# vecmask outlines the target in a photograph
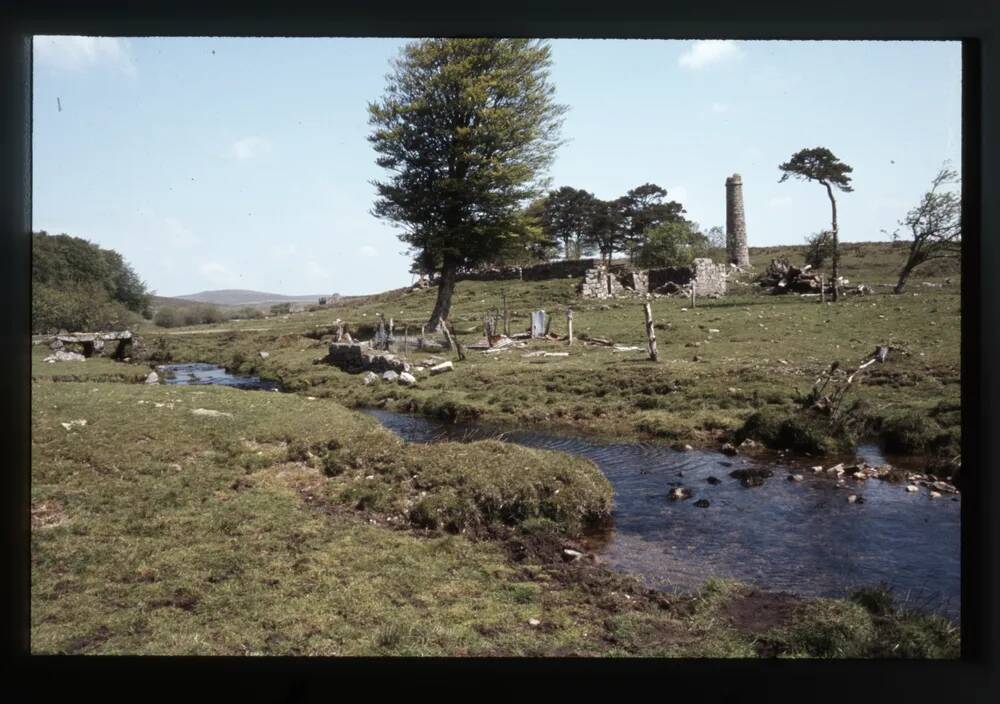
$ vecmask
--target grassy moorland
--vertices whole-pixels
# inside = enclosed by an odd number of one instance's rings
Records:
[[[105,380],[60,381],[56,376],[32,382],[32,524],[31,639],[33,652],[86,654],[515,655],[874,657],[958,657],[958,629],[939,618],[895,611],[882,591],[864,590],[847,601],[762,593],[732,582],[711,581],[696,595],[665,595],[585,559],[563,563],[562,551],[586,523],[601,520],[608,510],[611,489],[596,467],[584,460],[490,441],[464,444],[407,445],[369,418],[328,399],[217,387],[147,385]]]
[[[604,338],[640,351],[617,352],[607,346],[544,340],[495,354],[470,352],[454,373],[422,378],[411,388],[385,382],[364,386],[358,377],[341,372],[322,361],[334,320],[341,319],[363,338],[380,312],[412,333],[428,318],[435,291],[402,289],[373,296],[347,298],[320,310],[267,319],[144,333],[147,358],[152,361],[212,361],[242,372],[280,380],[286,389],[356,407],[379,406],[455,420],[478,419],[502,426],[530,425],[573,429],[590,434],[711,445],[746,436],[811,454],[833,454],[864,438],[881,440],[890,451],[927,457],[930,470],[949,475],[960,452],[960,282],[956,264],[916,271],[904,295],[890,293],[905,252],[891,243],[865,243],[843,246],[842,272],[851,282],[872,285],[873,295],[847,297],[835,305],[793,295],[767,296],[747,280],[735,282],[726,298],[700,300],[694,309],[686,299],[663,297],[652,302],[660,359],[658,364],[646,359],[642,309],[637,300],[579,300],[573,279],[537,282],[460,282],[451,315],[460,340],[467,343],[480,339],[482,313],[498,306],[501,289],[507,293],[514,331],[528,329],[530,311],[543,307],[553,315],[552,332],[565,333],[564,309],[573,308],[576,335]],[[801,422],[799,399],[835,360],[848,369],[867,359],[877,345],[891,346],[889,362],[866,369],[847,398],[855,419],[850,437],[835,437]],[[771,257],[786,256],[801,263],[802,247],[775,247],[750,250],[759,271]],[[569,352],[567,357],[524,356],[538,350]],[[416,362],[428,356],[411,351],[405,357]]]
[[[132,365],[107,361],[43,363],[44,346],[32,350],[32,651],[38,653],[166,654],[764,656],[803,657],[958,657],[958,629],[940,618],[895,610],[885,592],[868,589],[848,599],[806,599],[713,579],[695,594],[667,596],[588,558],[563,561],[586,525],[607,519],[612,487],[589,460],[490,441],[410,446],[349,405],[383,405],[451,417],[476,416],[499,422],[561,424],[592,432],[716,441],[764,406],[784,409],[831,359],[860,360],[879,342],[902,350],[868,376],[860,390],[873,414],[929,415],[938,433],[958,433],[957,405],[959,389],[957,284],[924,288],[919,282],[944,283],[945,272],[915,279],[911,296],[876,295],[826,307],[808,299],[759,296],[748,290],[685,311],[681,300],[654,301],[662,361],[650,364],[643,355],[575,344],[567,357],[521,357],[531,349],[568,349],[560,342],[541,342],[494,356],[473,352],[452,373],[422,378],[411,388],[379,383],[370,387],[324,363],[323,335],[338,316],[360,329],[379,312],[415,326],[431,308],[433,292],[403,291],[346,300],[320,311],[170,331],[146,330]],[[520,328],[533,308],[574,307],[577,331],[642,346],[639,306],[632,301],[586,302],[574,299],[573,281],[504,284]],[[292,393],[140,384],[153,362],[213,361],[281,380]],[[473,340],[480,313],[495,302],[501,283],[460,283],[453,316],[463,340]],[[897,253],[869,246],[845,260],[848,278],[876,283],[892,278],[873,263]]]

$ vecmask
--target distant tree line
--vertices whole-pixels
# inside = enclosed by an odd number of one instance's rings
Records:
[[[205,324],[209,324],[238,319],[251,320],[265,317],[264,311],[252,306],[246,306],[238,309],[228,308],[224,309],[212,304],[202,303],[187,305],[174,305],[164,306],[158,309],[153,317],[153,323],[160,327],[169,328]]]
[[[43,231],[32,234],[32,330],[37,333],[56,332],[62,329],[69,331],[110,330],[123,329],[150,315],[150,295],[145,284],[118,252],[100,247],[84,239],[63,234],[52,235]]]
[[[608,264],[617,254],[625,255],[636,265],[646,267],[688,265],[694,258],[717,256],[724,247],[724,234],[720,227],[704,232],[694,223],[684,217],[685,210],[679,201],[666,199],[667,190],[655,184],[647,183],[630,190],[624,195],[612,200],[603,200],[584,190],[566,186],[550,192],[529,206],[528,214],[537,220],[541,235],[537,248],[552,257],[561,256],[567,259],[598,255]]]

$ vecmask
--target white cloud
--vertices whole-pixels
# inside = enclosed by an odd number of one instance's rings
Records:
[[[360,254],[366,257],[375,257],[379,256],[379,252],[374,246],[370,245],[364,245],[358,250]]]
[[[681,67],[693,69],[699,69],[705,66],[736,58],[743,54],[738,44],[733,40],[698,40],[690,48],[681,55],[678,62]]]
[[[136,76],[136,68],[132,60],[129,46],[126,40],[112,37],[64,36],[36,36],[33,40],[33,55],[35,63],[52,71],[71,72],[78,72],[102,65],[110,66],[130,77]]]
[[[236,140],[233,144],[231,150],[232,156],[240,160],[246,160],[271,152],[271,143],[266,139],[256,136],[249,136],[244,138]]]
[[[234,272],[226,266],[217,262],[205,262],[200,265],[199,270],[202,276],[213,285],[220,286],[231,286],[239,283],[240,277]]]
[[[724,113],[728,111],[730,107],[729,105],[725,103],[716,102],[711,104],[711,111],[715,113]]]

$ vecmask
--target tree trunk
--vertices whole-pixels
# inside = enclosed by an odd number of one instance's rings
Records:
[[[898,281],[893,290],[893,294],[902,294],[906,282],[913,269],[917,266],[912,261],[912,259],[908,259],[901,271],[899,276]]]
[[[836,202],[831,188],[829,184],[824,182],[831,204],[832,218],[832,239],[833,247],[832,258],[833,302],[837,302],[839,298],[839,245],[837,219]]]
[[[449,318],[452,299],[456,281],[457,265],[446,257],[439,278],[437,300],[427,325],[433,332],[440,329],[441,321]]]

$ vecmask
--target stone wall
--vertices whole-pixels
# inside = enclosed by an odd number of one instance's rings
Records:
[[[706,296],[725,295],[727,288],[727,266],[718,264],[707,258],[696,258],[693,263],[694,277],[697,288],[697,295]]]
[[[525,267],[493,267],[459,272],[455,280],[493,281],[500,280],[518,280],[535,281],[568,278],[582,278],[586,271],[599,265],[599,260],[593,258],[583,259],[561,260],[541,263]]]
[[[409,364],[389,353],[373,350],[367,342],[354,342],[352,343],[330,343],[327,362],[349,373],[359,373],[365,371],[371,371],[379,373],[391,370],[400,373],[404,371],[409,371]]]
[[[602,267],[585,270],[583,280],[578,287],[578,291],[582,297],[602,299],[614,297],[626,293],[624,288],[616,275],[608,271]]]

